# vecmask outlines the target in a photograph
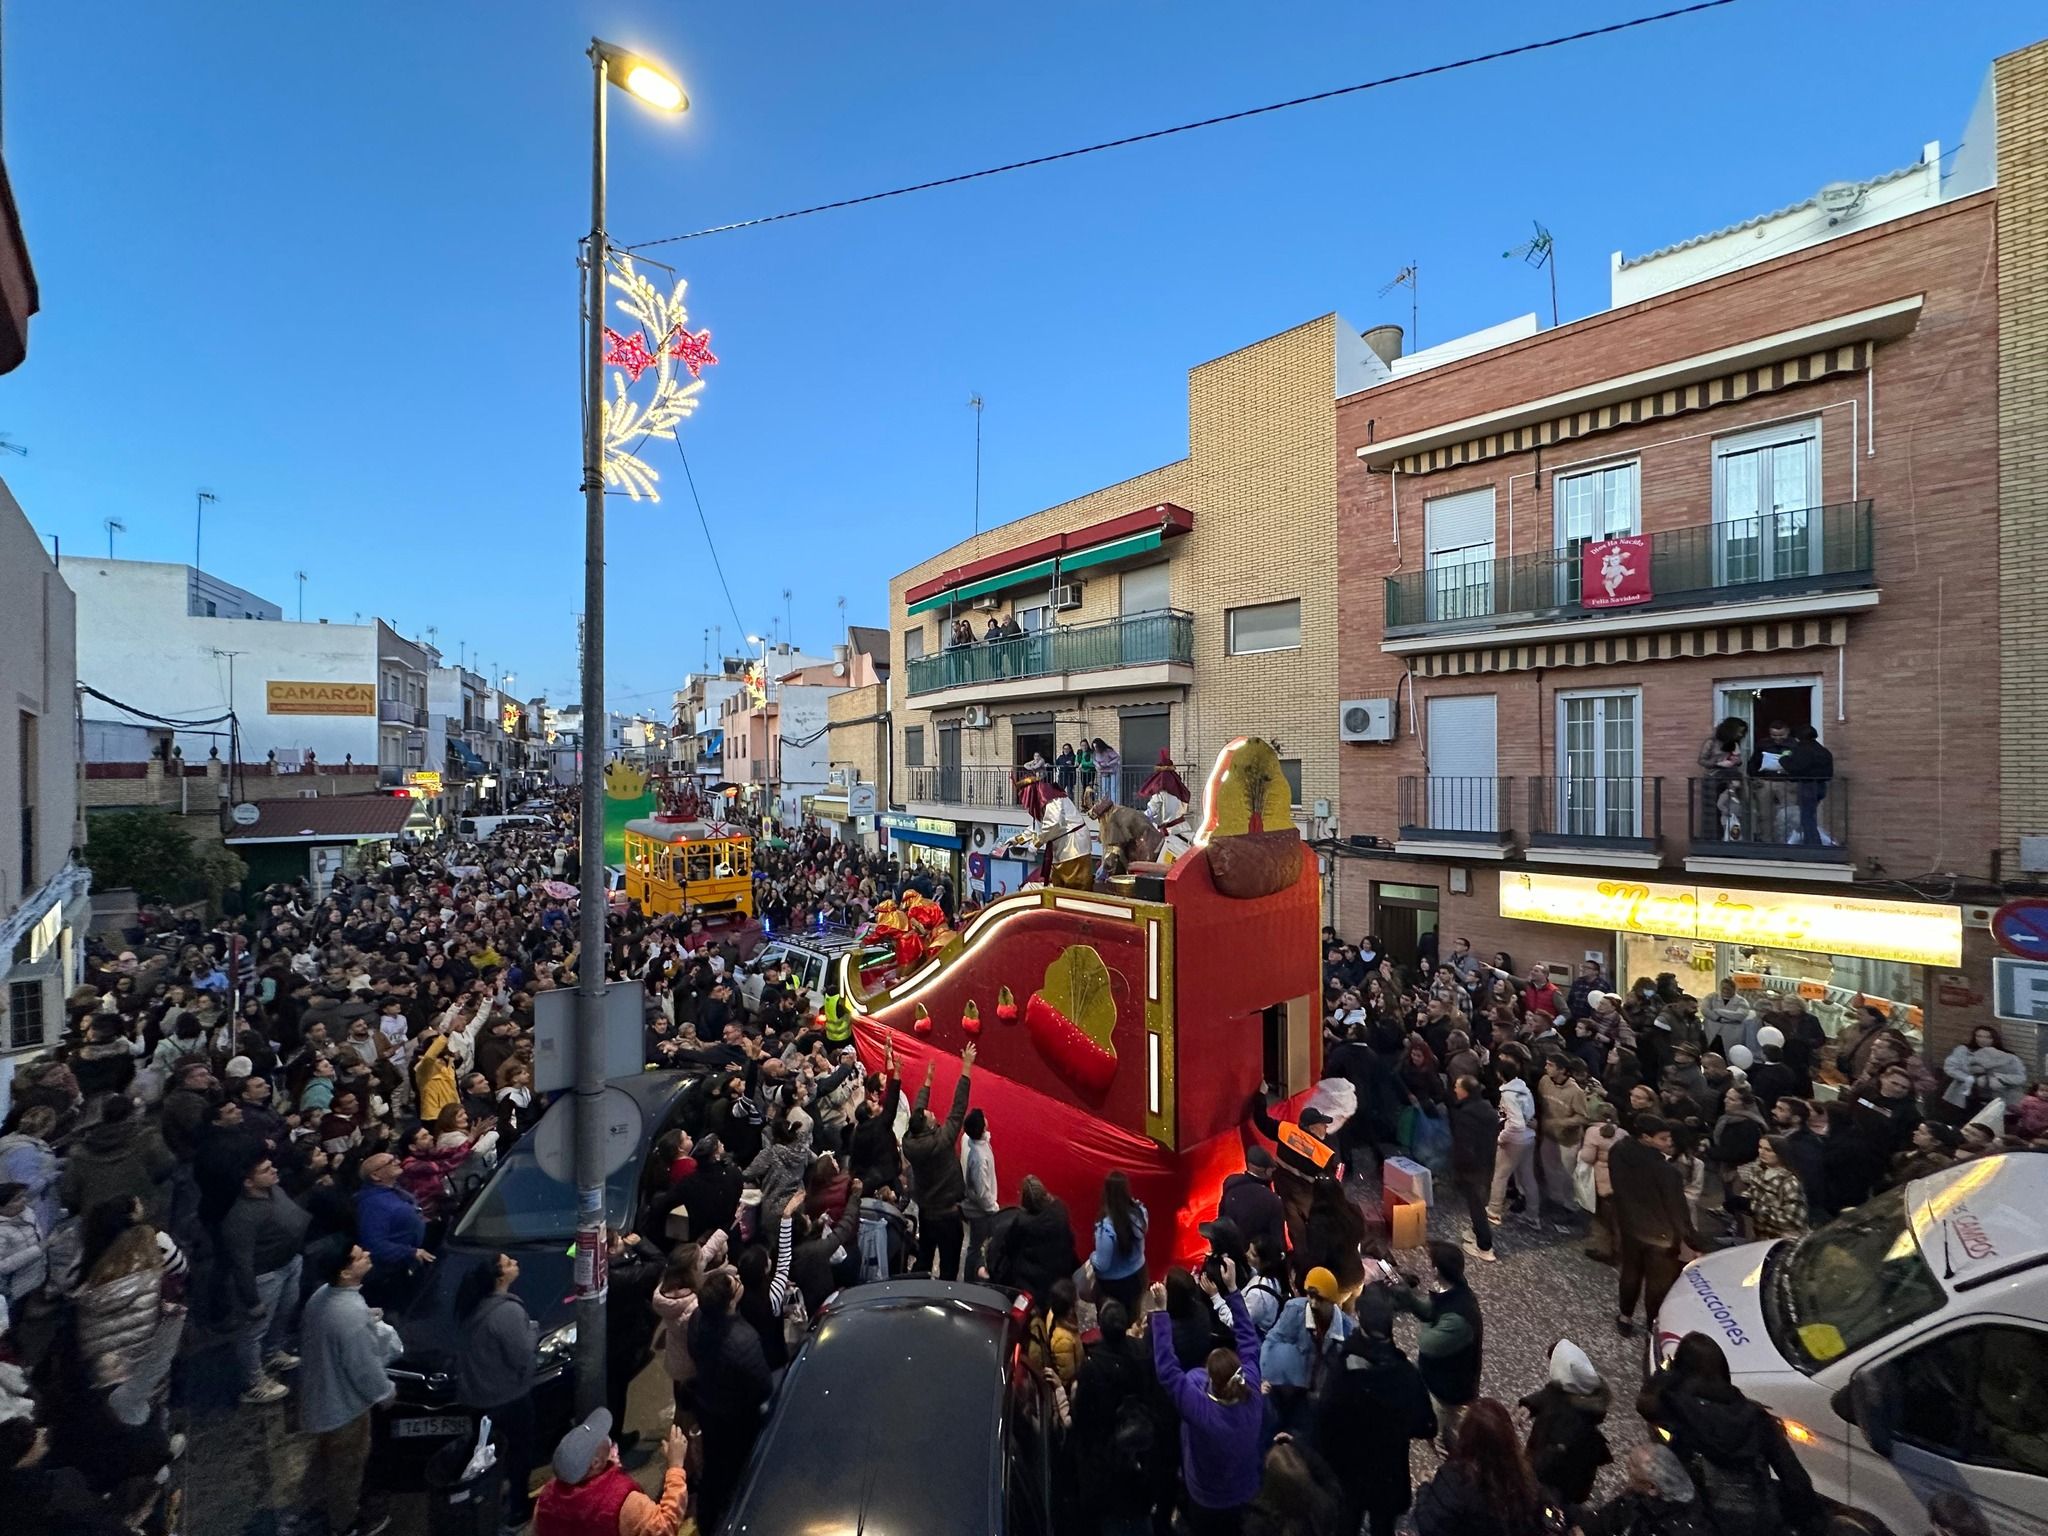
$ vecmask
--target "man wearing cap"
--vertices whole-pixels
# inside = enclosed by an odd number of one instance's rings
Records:
[[[1306,1179],[1327,1178],[1343,1180],[1343,1166],[1334,1147],[1328,1143],[1330,1116],[1314,1106],[1304,1108],[1295,1121],[1277,1121],[1271,1112],[1264,1084],[1251,1103],[1252,1118],[1258,1129],[1276,1143],[1280,1165]]]
[[[543,1487],[536,1500],[533,1525],[535,1536],[675,1536],[682,1522],[687,1490],[685,1469],[687,1438],[681,1429],[672,1425],[664,1442],[665,1466],[661,1496],[658,1502],[644,1493],[620,1464],[611,1437],[613,1419],[608,1409],[598,1408],[561,1438],[552,1457],[553,1476]]]
[[[1566,1005],[1569,1018],[1576,1019],[1591,1016],[1594,1006],[1590,999],[1591,992],[1613,992],[1613,983],[1605,976],[1602,961],[1596,958],[1583,961],[1567,995]]]
[[[1336,1369],[1355,1323],[1339,1306],[1341,1292],[1332,1271],[1320,1266],[1310,1269],[1304,1281],[1305,1295],[1288,1300],[1261,1347],[1260,1372],[1270,1388],[1279,1431],[1308,1435],[1312,1430],[1312,1406],[1329,1370]]]
[[[1245,1171],[1227,1176],[1222,1187],[1218,1216],[1232,1222],[1248,1244],[1264,1238],[1275,1252],[1285,1252],[1286,1246],[1284,1203],[1271,1187],[1277,1167],[1273,1156],[1264,1147],[1254,1146],[1247,1151]]]

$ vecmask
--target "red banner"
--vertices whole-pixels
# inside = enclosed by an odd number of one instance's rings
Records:
[[[1650,538],[1641,534],[1590,541],[1581,548],[1581,600],[1583,607],[1599,609],[1627,606],[1648,602],[1653,596],[1650,577]]]

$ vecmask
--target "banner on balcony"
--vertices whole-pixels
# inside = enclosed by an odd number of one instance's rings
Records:
[[[1587,608],[1604,609],[1635,605],[1649,601],[1653,595],[1650,578],[1650,538],[1643,534],[1590,541],[1581,548],[1581,602]]]

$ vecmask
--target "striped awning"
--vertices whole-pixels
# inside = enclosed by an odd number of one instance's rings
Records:
[[[1050,579],[1055,567],[1055,560],[1042,560],[953,588],[934,595],[910,606],[906,612],[915,615],[1021,585],[1033,580]]]
[[[1162,532],[1158,529],[1151,530],[1062,556],[1058,563],[1062,574],[1159,549],[1162,543]]]
[[[1526,644],[1494,644],[1416,655],[1411,662],[1413,674],[1422,678],[1451,677],[1542,669],[1625,664],[1696,657],[1726,656],[1833,646],[1847,643],[1849,621],[1845,615],[1816,618],[1779,620]]]
[[[1391,466],[1403,474],[1423,474],[1577,440],[1608,431],[1711,408],[1869,367],[1874,341],[1862,340],[1617,402],[1425,450],[1396,459]]]

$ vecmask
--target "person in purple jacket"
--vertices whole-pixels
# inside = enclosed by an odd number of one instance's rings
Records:
[[[1226,1256],[1219,1261],[1220,1284],[1205,1271],[1199,1281],[1212,1300],[1220,1295],[1228,1308],[1236,1348],[1212,1350],[1201,1375],[1184,1372],[1175,1356],[1163,1284],[1150,1287],[1151,1341],[1158,1379],[1181,1417],[1181,1458],[1188,1500],[1183,1510],[1190,1536],[1237,1536],[1245,1508],[1258,1493],[1262,1478],[1261,1447],[1263,1410],[1260,1395],[1259,1338],[1237,1291],[1235,1262]]]

